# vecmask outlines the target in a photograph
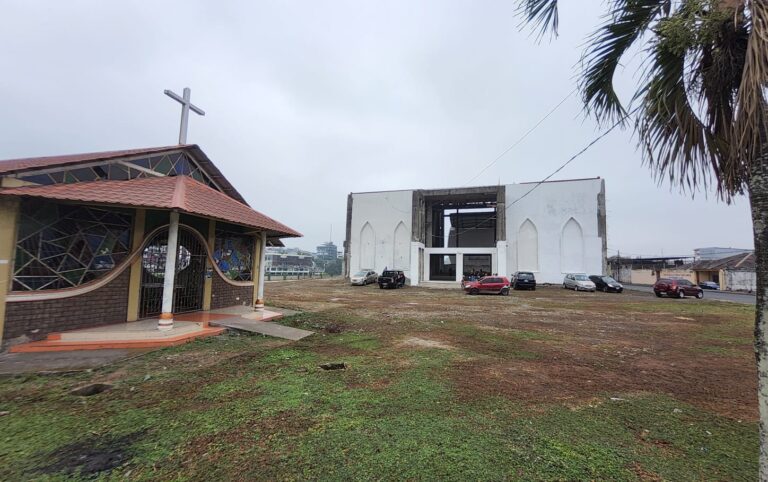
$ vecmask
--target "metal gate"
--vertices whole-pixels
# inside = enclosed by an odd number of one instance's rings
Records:
[[[202,309],[206,262],[206,251],[204,245],[196,235],[188,229],[180,226],[178,236],[177,259],[172,313],[180,313],[198,310]],[[164,229],[153,237],[142,253],[142,267],[139,317],[144,318],[159,315],[162,311],[162,300],[168,237],[168,230]]]

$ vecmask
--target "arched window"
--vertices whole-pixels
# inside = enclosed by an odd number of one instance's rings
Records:
[[[410,248],[410,238],[409,231],[405,225],[401,220],[398,224],[394,232],[394,242],[393,269],[408,270],[410,266],[409,260]]]
[[[366,222],[361,230],[360,237],[360,269],[374,269],[375,263],[375,233],[370,223]]]
[[[518,270],[525,271],[539,271],[538,232],[536,227],[530,219],[527,219],[520,227],[517,238],[517,252]]]
[[[583,230],[579,224],[572,216],[563,227],[561,238],[561,266],[562,272],[583,272],[584,268],[584,249]]]

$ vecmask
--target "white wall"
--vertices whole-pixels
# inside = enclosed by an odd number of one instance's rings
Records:
[[[506,186],[506,198],[507,214],[506,221],[508,252],[507,263],[508,275],[518,270],[526,270],[537,263],[532,260],[519,260],[517,255],[538,254],[538,270],[533,270],[539,283],[562,283],[565,272],[577,270],[592,274],[601,274],[603,265],[602,239],[598,235],[598,198],[604,182],[600,179],[570,181],[543,183],[525,197],[514,203],[532,188],[535,184],[515,184]],[[535,250],[530,244],[532,230],[527,225],[522,232],[526,238],[522,246],[518,246],[518,237],[521,227],[528,219],[534,225],[538,240],[538,245]],[[562,247],[564,231],[570,239],[564,251]],[[581,246],[576,239],[579,227],[581,231]]]
[[[756,271],[734,271],[726,270],[725,273],[726,282],[724,288],[728,290],[755,291],[756,289]]]
[[[377,273],[381,273],[385,267],[402,269],[409,278],[411,267],[412,191],[390,191],[388,192],[352,193],[352,202],[350,275],[364,268],[374,269]]]

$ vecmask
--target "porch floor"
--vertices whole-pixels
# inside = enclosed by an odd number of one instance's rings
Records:
[[[246,306],[236,306],[222,309],[174,315],[173,329],[165,331],[157,330],[157,319],[148,319],[131,322],[113,324],[48,334],[46,339],[12,346],[8,352],[16,353],[111,349],[155,348],[178,345],[200,338],[219,335],[228,329],[225,320],[234,323],[252,320],[259,322],[269,321],[282,317],[281,313],[269,311],[257,312]],[[210,323],[216,324],[221,321],[220,326],[211,326]]]

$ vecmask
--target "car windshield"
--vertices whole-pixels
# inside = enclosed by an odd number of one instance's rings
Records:
[[[390,277],[395,276],[398,274],[394,271],[384,271],[382,274],[383,277]]]
[[[606,283],[615,283],[616,281],[616,280],[609,276],[604,276],[606,277],[602,277],[602,280]]]
[[[355,274],[356,277],[363,277],[367,276],[368,272],[366,271],[360,271]]]
[[[517,278],[527,280],[534,279],[534,277],[532,273],[518,273]]]
[[[576,274],[575,276],[574,274],[574,279],[578,281],[589,281],[589,279],[586,275],[582,274]]]

